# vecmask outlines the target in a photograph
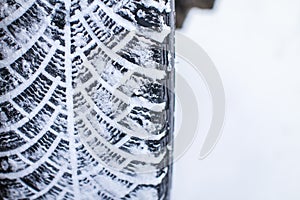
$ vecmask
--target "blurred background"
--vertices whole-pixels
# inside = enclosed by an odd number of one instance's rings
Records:
[[[208,54],[215,64],[223,81],[226,95],[226,118],[222,136],[213,152],[204,160],[199,160],[199,154],[204,138],[209,126],[209,121],[202,116],[199,133],[193,144],[183,157],[175,163],[172,199],[177,200],[300,200],[300,194],[300,0],[217,0],[212,10],[206,10],[195,8],[191,9],[182,25],[182,28],[178,30],[198,43]],[[199,83],[199,95],[204,98],[203,113],[205,114],[205,107],[209,106],[209,97],[204,83]],[[175,67],[184,67],[184,63]]]

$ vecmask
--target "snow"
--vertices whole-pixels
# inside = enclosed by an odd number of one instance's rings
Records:
[[[226,119],[222,137],[212,154],[203,161],[198,159],[205,132],[208,126],[207,119],[203,124],[200,132],[193,145],[185,155],[175,163],[172,200],[180,200],[184,199],[193,200],[272,200],[296,200],[300,199],[300,127],[300,67],[300,1],[294,0],[281,1],[277,0],[249,0],[245,1],[229,0],[219,0],[213,11],[193,9],[190,13],[181,31],[202,46],[215,63],[223,80],[227,101]],[[206,93],[205,88],[199,92]]]

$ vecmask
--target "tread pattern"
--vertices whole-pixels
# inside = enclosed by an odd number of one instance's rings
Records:
[[[173,83],[173,44],[172,0],[0,0],[0,157],[0,199],[80,199],[127,200],[131,199],[142,200],[169,199],[172,169],[170,163],[171,153],[168,147],[172,144],[172,127],[173,97],[169,89]]]

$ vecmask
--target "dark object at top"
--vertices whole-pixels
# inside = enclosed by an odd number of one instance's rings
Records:
[[[176,18],[176,26],[177,28],[181,28],[186,17],[190,9],[194,7],[205,9],[212,9],[214,5],[215,0],[175,0]]]

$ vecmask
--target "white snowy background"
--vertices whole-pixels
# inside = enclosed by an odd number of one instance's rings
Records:
[[[300,200],[300,194],[300,0],[217,0],[216,5],[213,11],[194,9],[190,12],[181,32],[187,35],[204,48],[215,64],[222,78],[226,95],[226,119],[222,137],[211,155],[204,160],[198,159],[205,132],[208,126],[207,120],[203,121],[202,127],[194,143],[185,156],[175,163],[175,171],[172,195],[172,200]],[[204,88],[199,87],[199,92],[205,92]]]

